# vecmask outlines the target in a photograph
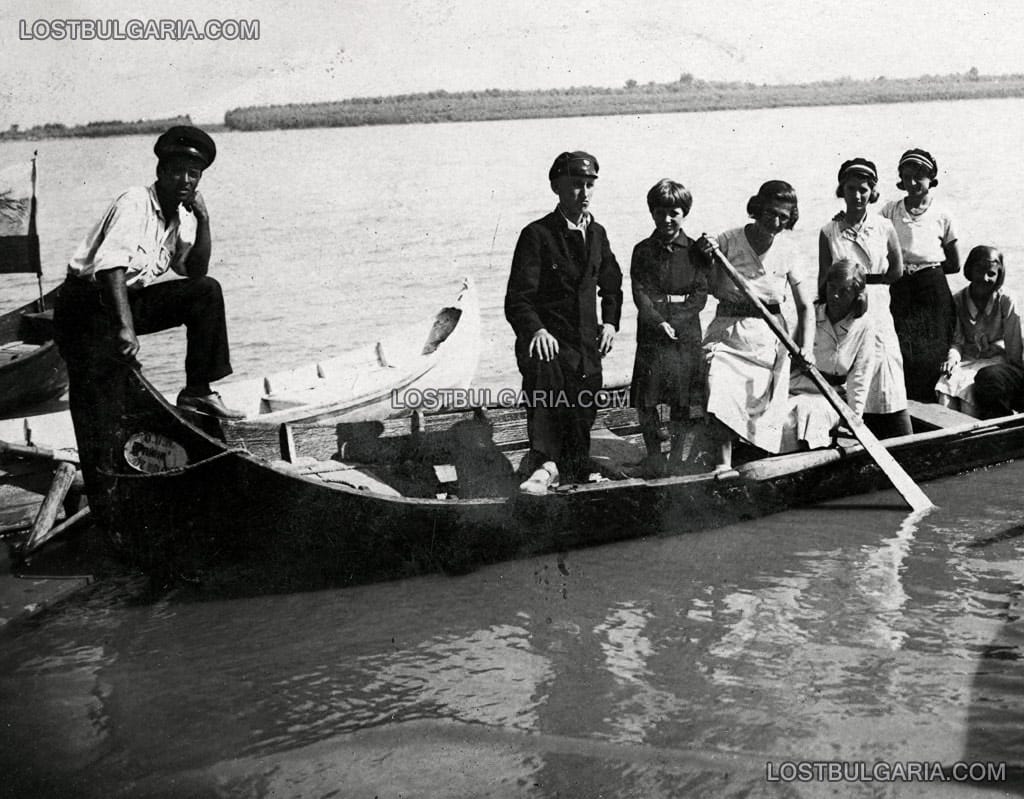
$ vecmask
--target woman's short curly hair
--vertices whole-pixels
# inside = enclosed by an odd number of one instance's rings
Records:
[[[995,285],[997,289],[1002,287],[1005,281],[1005,267],[1002,252],[997,248],[986,245],[978,245],[971,249],[964,263],[964,275],[968,280],[973,282],[976,269],[986,269],[991,261],[997,261],[1000,267],[1000,274]]]
[[[762,184],[757,194],[749,198],[746,208],[747,213],[749,217],[755,219],[759,217],[767,205],[771,203],[782,203],[790,205],[793,211],[789,220],[784,228],[792,230],[798,221],[799,215],[797,196],[794,188],[788,182],[780,180],[771,180]]]

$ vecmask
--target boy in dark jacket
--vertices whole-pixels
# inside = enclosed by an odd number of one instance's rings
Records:
[[[590,216],[589,207],[599,169],[597,159],[584,151],[560,153],[549,171],[550,187],[559,199],[557,209],[522,230],[515,251],[505,299],[505,315],[515,331],[517,363],[523,378],[531,450],[521,470],[530,477],[520,486],[525,493],[543,494],[564,475],[568,480],[586,479],[589,468],[590,430],[596,416],[595,396],[602,386],[601,358],[609,352],[619,325],[623,298],[621,270],[610,247],[605,229]],[[600,323],[596,308],[600,296]]]

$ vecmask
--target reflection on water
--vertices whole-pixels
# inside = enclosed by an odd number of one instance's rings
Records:
[[[908,634],[900,628],[902,621],[902,610],[908,598],[902,582],[901,569],[910,549],[919,520],[927,516],[930,510],[919,514],[911,514],[902,522],[895,537],[883,540],[879,546],[868,548],[864,555],[864,562],[855,579],[864,599],[871,629],[866,637],[894,651],[901,647]],[[873,615],[870,609],[873,605],[875,609]]]
[[[459,578],[435,577],[343,590],[229,601],[204,601],[189,593],[171,593],[151,602],[136,583],[109,585],[31,624],[4,632],[0,652],[0,767],[26,795],[231,796],[319,795],[438,796],[819,796],[821,784],[766,784],[765,763],[796,759],[939,761],[989,760],[1024,766],[1024,645],[1019,609],[1024,579],[1019,538],[1002,534],[1020,521],[1014,490],[1024,476],[1024,465],[1009,465],[932,485],[945,506],[918,518],[892,511],[892,493],[787,513],[707,533],[664,537],[496,565]],[[841,795],[906,795],[862,783]],[[933,784],[909,795],[944,795]]]

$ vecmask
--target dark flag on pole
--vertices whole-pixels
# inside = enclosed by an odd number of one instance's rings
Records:
[[[38,235],[36,229],[35,162],[34,158],[30,161],[0,169],[0,273],[14,273],[31,272],[41,274]]]
[[[35,273],[39,278],[42,292],[39,239],[36,227],[36,160],[34,156],[31,160],[0,169],[0,273]]]

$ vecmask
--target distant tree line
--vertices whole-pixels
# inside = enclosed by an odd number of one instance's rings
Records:
[[[842,79],[802,84],[780,85],[703,81],[686,72],[673,82],[640,84],[630,79],[623,88],[583,87],[528,91],[484,90],[451,93],[441,90],[423,93],[349,99],[332,102],[247,107],[230,110],[225,116],[225,127],[238,130],[252,130],[557,117],[685,112],[776,107],[905,102],[1024,96],[1024,75],[981,77],[974,67],[968,73],[897,80],[882,76],[869,80]]]
[[[982,98],[1024,97],[1024,75],[982,76],[974,66],[965,73],[923,76],[910,79],[878,77],[867,80],[841,79],[801,84],[773,85],[744,82],[715,82],[698,79],[686,71],[678,80],[666,83],[628,81],[620,88],[583,86],[560,89],[517,91],[494,89],[450,93],[444,90],[421,93],[347,99],[332,102],[242,107],[226,112],[223,126],[207,126],[207,130],[230,129],[242,131],[298,128],[609,115],[630,115],[799,106],[912,102]],[[16,124],[0,134],[0,140],[156,134],[175,124],[192,124],[189,115],[163,119],[94,122],[73,126],[51,123],[22,130]]]
[[[192,124],[189,115],[161,119],[139,120],[132,122],[118,121],[98,121],[80,125],[67,126],[60,123],[47,123],[22,130],[18,125],[12,124],[8,130],[0,132],[0,140],[6,140],[87,137],[103,137],[123,135],[160,133],[173,125]]]

